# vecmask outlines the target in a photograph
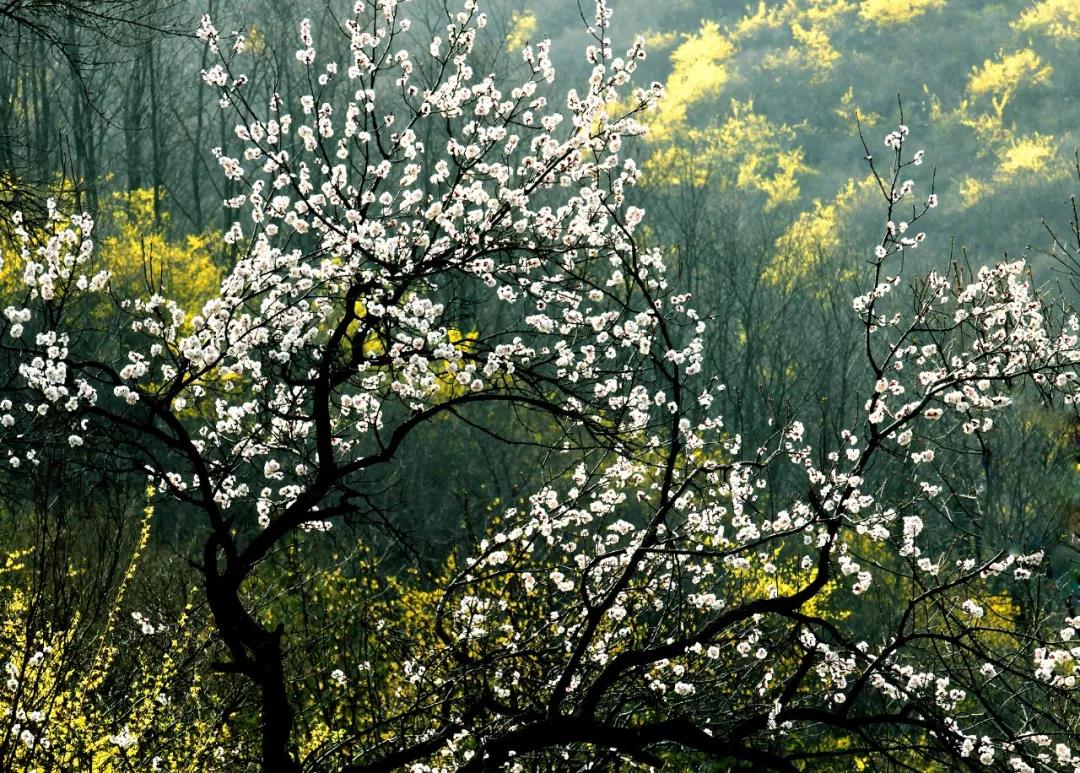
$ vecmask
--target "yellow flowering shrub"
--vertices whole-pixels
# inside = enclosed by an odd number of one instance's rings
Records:
[[[1041,0],[1030,5],[1013,24],[1014,29],[1026,32],[1040,32],[1052,38],[1064,40],[1074,40],[1080,38],[1080,5],[1074,0]]]
[[[1022,49],[1008,54],[1000,51],[996,61],[987,59],[981,67],[973,67],[968,84],[968,91],[973,95],[1012,93],[1021,84],[1034,85],[1045,83],[1053,72],[1051,67],[1043,62],[1037,53],[1030,49]]]
[[[843,245],[842,229],[849,216],[861,200],[865,200],[867,193],[876,190],[873,178],[866,178],[859,182],[851,178],[830,202],[815,199],[810,210],[802,212],[777,240],[774,246],[774,257],[764,271],[764,278],[769,284],[789,289],[812,273],[813,269]]]
[[[968,83],[968,93],[973,97],[990,96],[994,113],[1000,120],[1007,104],[1021,86],[1031,87],[1046,84],[1054,70],[1040,58],[1037,53],[1030,49],[1022,49],[1009,54],[999,53],[997,61],[986,59],[981,67],[973,67]]]
[[[537,19],[534,14],[514,11],[511,17],[511,28],[506,38],[506,45],[509,50],[516,53],[526,46],[533,38],[537,29]]]
[[[834,29],[844,24],[848,15],[854,12],[858,6],[857,0],[786,0],[782,3],[760,1],[752,11],[748,7],[746,13],[732,27],[730,33],[732,40],[747,40],[761,34],[796,25],[823,31]]]
[[[220,242],[208,235],[188,235],[178,240],[168,236],[169,214],[164,212],[159,222],[155,222],[152,190],[140,189],[127,193],[114,193],[109,199],[109,205],[97,218],[94,235],[97,246],[95,259],[99,267],[110,271],[110,284],[120,290],[142,290],[144,295],[149,284],[154,292],[163,291],[186,309],[196,309],[218,289],[223,273],[214,259],[212,249]],[[3,262],[0,266],[0,291],[12,292],[20,284],[24,265],[23,257],[10,245],[0,244]],[[52,224],[53,232],[58,232],[69,224],[63,220],[57,220]]]
[[[854,0],[808,0],[806,8],[801,12],[801,16],[808,22],[814,25],[827,25],[832,28],[845,23],[845,17],[857,9],[858,3]]]
[[[345,555],[333,554],[331,564],[315,571],[310,565],[310,555],[295,547],[286,551],[277,567],[254,576],[249,592],[254,597],[274,599],[260,610],[261,621],[267,625],[283,621],[285,630],[296,636],[291,652],[303,677],[294,690],[297,713],[296,735],[299,759],[320,769],[349,758],[367,743],[395,740],[397,732],[389,720],[402,709],[425,699],[423,688],[413,676],[413,662],[422,659],[427,663],[444,647],[434,628],[442,593],[431,588],[445,587],[457,568],[452,557],[444,562],[437,577],[425,581],[415,569],[387,574],[371,547],[361,544]],[[318,641],[317,651],[311,650],[312,641]],[[374,735],[359,736],[364,729]]]
[[[793,21],[790,26],[793,45],[778,54],[768,54],[764,57],[763,66],[768,69],[787,68],[811,72],[810,82],[815,85],[824,83],[841,55],[832,45],[828,35],[822,24],[810,22],[804,25],[801,21]]]
[[[111,282],[115,286],[133,289],[140,287],[145,291],[147,283],[164,288],[166,296],[175,300],[185,309],[195,309],[218,290],[223,273],[213,256],[212,248],[221,242],[208,236],[188,235],[178,241],[168,237],[169,217],[164,213],[159,224],[155,224],[152,192],[146,188],[130,192],[113,194],[101,228],[105,235],[99,242],[98,254],[112,274]]]
[[[1005,181],[1037,175],[1043,177],[1059,174],[1066,168],[1063,164],[1056,164],[1056,142],[1054,137],[1036,133],[1028,136],[1016,138],[999,152],[999,164],[995,172],[995,179]]]
[[[994,190],[993,184],[988,182],[979,180],[971,176],[967,176],[960,181],[959,190],[961,202],[963,207],[968,208],[975,205],[984,199],[993,194]]]
[[[882,26],[893,24],[900,24],[910,22],[930,11],[943,8],[947,0],[904,0],[900,3],[896,0],[861,0],[859,13],[866,20]]]
[[[783,5],[768,3],[763,0],[759,0],[755,9],[742,17],[734,26],[732,31],[735,39],[743,39],[750,38],[765,31],[779,29],[788,21],[794,8],[794,4],[790,2]]]
[[[653,52],[669,48],[677,42],[678,38],[678,33],[671,31],[664,32],[647,32],[643,36],[647,50]]]
[[[800,52],[805,59],[807,67],[815,71],[815,75],[811,82],[823,82],[825,76],[833,67],[840,58],[840,53],[832,46],[828,36],[820,25],[810,25],[805,27],[801,24],[797,23],[791,25],[791,32],[796,44],[793,50]]]
[[[703,185],[711,177],[723,186],[764,193],[766,210],[797,200],[800,193],[799,177],[812,171],[805,163],[802,149],[795,144],[795,130],[787,125],[771,123],[764,114],[755,111],[753,101],[741,102],[732,100],[727,118],[720,125],[705,129],[683,131],[678,142],[655,142],[656,147],[643,166],[646,182],[653,185]]]
[[[223,724],[215,717],[197,673],[192,672],[190,658],[205,649],[208,637],[207,626],[197,623],[190,605],[173,622],[165,623],[139,611],[127,613],[125,602],[147,546],[153,509],[146,506],[135,547],[98,629],[88,628],[78,616],[66,622],[31,623],[39,617],[41,599],[30,592],[30,550],[9,551],[0,573],[0,662],[4,671],[0,685],[0,718],[8,732],[6,745],[0,745],[5,769],[25,771],[89,771],[107,773],[150,770],[198,772],[229,767],[236,746]]]
[[[720,92],[730,77],[728,62],[736,50],[715,22],[705,21],[697,33],[684,35],[682,43],[676,47],[671,56],[672,70],[665,83],[665,96],[657,110],[650,114],[647,120],[651,135],[657,140],[671,138],[680,131],[686,120],[689,108],[696,103]]]
[[[833,111],[837,117],[854,125],[856,116],[863,126],[867,128],[872,128],[881,121],[881,114],[862,110],[856,102],[853,87],[849,87],[842,96],[839,104]]]

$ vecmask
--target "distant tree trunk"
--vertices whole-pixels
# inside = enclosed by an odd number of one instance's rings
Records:
[[[74,61],[69,60],[69,70],[72,80],[72,109],[73,125],[72,129],[75,153],[72,173],[76,183],[76,190],[85,191],[87,198],[86,207],[96,212],[98,204],[97,187],[98,179],[97,156],[94,135],[94,125],[95,113],[91,104],[89,94],[89,85],[85,82]],[[69,21],[68,30],[69,40],[74,41],[76,37],[75,25]]]
[[[24,126],[25,138],[29,138],[29,121],[31,121],[29,99],[29,85],[23,72],[16,66],[14,77],[14,83],[19,102],[17,111],[18,119]],[[22,56],[27,46],[20,37],[17,43],[15,60],[16,64],[22,60]],[[24,146],[23,151],[28,150]]]
[[[51,101],[48,94],[48,80],[49,68],[45,65],[47,53],[44,42],[39,39],[34,44],[33,61],[40,63],[32,71],[35,99],[34,111],[35,127],[35,142],[34,165],[36,173],[43,179],[48,179],[51,171],[50,148],[55,140],[53,135]]]
[[[104,125],[96,131],[97,124],[94,120],[95,113],[88,92],[84,97],[84,112],[86,116],[88,141],[87,146],[88,151],[87,162],[86,188],[91,211],[96,213],[98,209],[98,189],[99,175],[98,154],[99,148],[104,138]]]
[[[162,220],[161,201],[164,188],[164,145],[159,117],[160,117],[159,89],[158,78],[159,74],[158,59],[160,55],[160,46],[155,47],[152,40],[148,45],[147,55],[149,78],[150,102],[150,130],[152,162],[153,207],[155,227],[160,228]]]
[[[145,89],[145,79],[146,61],[140,56],[131,62],[131,75],[126,86],[124,96],[124,133],[127,188],[128,192],[144,187],[142,150],[143,130],[142,114],[143,110],[143,97]]]
[[[0,81],[3,85],[2,89],[3,99],[0,105],[0,164],[5,171],[10,172],[15,169],[15,160],[13,148],[16,131],[16,99],[18,80],[18,74],[14,64],[6,63],[0,69]]]

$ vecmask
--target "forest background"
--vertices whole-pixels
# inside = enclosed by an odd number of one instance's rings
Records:
[[[934,169],[933,247],[907,254],[915,271],[1026,254],[1037,281],[1077,300],[1068,242],[1080,142],[1075,65],[1080,47],[1080,6],[1072,0],[981,2],[958,0],[793,0],[758,3],[625,0],[618,5],[611,37],[626,41],[641,32],[649,51],[638,79],[664,83],[666,99],[643,119],[650,133],[633,144],[643,170],[639,197],[648,214],[645,239],[662,246],[674,277],[710,323],[704,370],[721,374],[748,447],[764,443],[773,432],[770,420],[797,405],[811,435],[837,438],[848,421],[860,345],[849,299],[861,292],[858,272],[878,236],[881,204],[859,132],[872,138],[872,154],[901,114]],[[50,2],[15,0],[0,5],[0,203],[9,247],[15,210],[44,220],[49,197],[96,215],[98,245],[118,288],[139,286],[149,274],[188,310],[212,296],[239,255],[227,201],[241,190],[220,173],[218,155],[242,155],[232,120],[200,76],[214,61],[193,34],[205,12],[221,30],[242,30],[258,64],[248,71],[254,89],[275,87],[289,102],[310,86],[290,63],[300,20],[331,27],[336,17],[324,3],[257,0]],[[33,477],[13,470],[2,492],[3,647],[30,663],[43,644],[70,653],[69,663],[39,675],[34,690],[58,705],[56,740],[92,769],[201,769],[255,759],[245,739],[256,701],[249,688],[218,667],[221,651],[189,562],[198,551],[199,527],[179,504],[154,499],[138,476],[107,463],[77,466],[46,459]],[[437,602],[432,589],[491,527],[500,505],[524,501],[529,470],[539,457],[524,453],[509,461],[483,429],[429,430],[440,454],[406,447],[384,477],[394,488],[393,520],[295,536],[246,592],[263,622],[285,621],[297,637],[298,757],[317,770],[347,746],[342,718],[377,709],[335,697],[344,680],[357,679],[385,619],[394,621],[396,642],[422,641]],[[986,498],[985,539],[1051,556],[1045,589],[1069,609],[1079,587],[1074,558],[1075,444],[1070,413],[1032,401],[975,462]],[[580,55],[583,21],[576,3],[494,1],[477,51],[493,73],[514,72],[522,46],[549,37],[560,83],[585,83],[590,68]],[[31,719],[22,694],[9,697],[2,767],[48,765],[24,760]],[[16,284],[20,264],[9,260],[0,271],[0,288]],[[401,674],[376,676],[385,693]],[[452,332],[467,347],[475,329]]]

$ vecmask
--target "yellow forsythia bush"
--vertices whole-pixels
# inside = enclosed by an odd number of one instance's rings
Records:
[[[144,512],[138,541],[97,630],[87,630],[77,617],[66,624],[34,624],[37,602],[28,590],[31,550],[10,551],[0,570],[0,732],[0,769],[24,771],[93,771],[99,773],[126,771],[175,771],[238,770],[236,745],[219,717],[215,717],[194,664],[207,647],[207,628],[197,623],[190,605],[173,622],[163,624],[145,613],[124,611],[125,595],[137,573],[148,539],[153,509],[148,505]]]

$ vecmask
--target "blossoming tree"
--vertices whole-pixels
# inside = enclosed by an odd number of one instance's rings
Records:
[[[447,12],[436,35],[415,31],[405,2],[357,3],[334,30],[349,48],[344,61],[321,58],[309,23],[301,26],[296,58],[304,88],[298,99],[248,92],[243,35],[223,36],[206,17],[197,35],[220,59],[202,75],[237,116],[241,155],[214,150],[225,177],[241,186],[235,224],[224,236],[240,253],[214,297],[194,314],[154,287],[120,298],[91,244],[92,219],[54,214],[55,228],[39,243],[23,228],[22,283],[4,302],[3,351],[11,370],[1,414],[7,466],[32,465],[41,443],[114,458],[148,475],[158,491],[199,516],[206,541],[197,563],[213,622],[229,657],[218,667],[250,681],[260,695],[258,755],[264,770],[488,769],[727,760],[789,771],[816,764],[991,766],[1021,770],[1078,769],[1075,620],[1065,620],[1061,601],[1040,592],[1043,556],[971,541],[963,519],[972,490],[955,471],[1024,383],[1071,401],[1075,392],[1076,320],[1039,299],[1021,261],[932,274],[901,290],[903,257],[925,239],[916,229],[937,199],[906,178],[923,157],[906,153],[907,127],[887,135],[885,164],[870,160],[889,215],[880,243],[866,256],[866,293],[853,300],[865,351],[862,395],[842,436],[814,443],[798,416],[777,416],[771,441],[749,449],[723,417],[724,374],[702,372],[705,322],[666,277],[663,252],[646,244],[632,190],[639,174],[626,142],[643,131],[635,117],[661,97],[658,86],[629,91],[643,43],[617,57],[607,36],[611,11],[600,1],[592,20],[589,83],[554,103],[548,42],[524,48],[524,77],[508,86],[477,70],[473,51],[486,20],[473,0]],[[368,708],[340,713],[326,743],[301,754],[296,735],[302,676],[290,670],[290,650],[305,646],[284,624],[260,614],[250,590],[273,555],[368,514],[393,534],[392,480],[378,474],[438,422],[477,428],[537,462],[523,506],[504,507],[430,592],[431,626],[406,632],[392,618],[356,635],[368,642],[364,669],[327,663],[339,703]],[[872,639],[858,634],[868,615],[875,620]],[[434,447],[429,463],[456,465]]]

